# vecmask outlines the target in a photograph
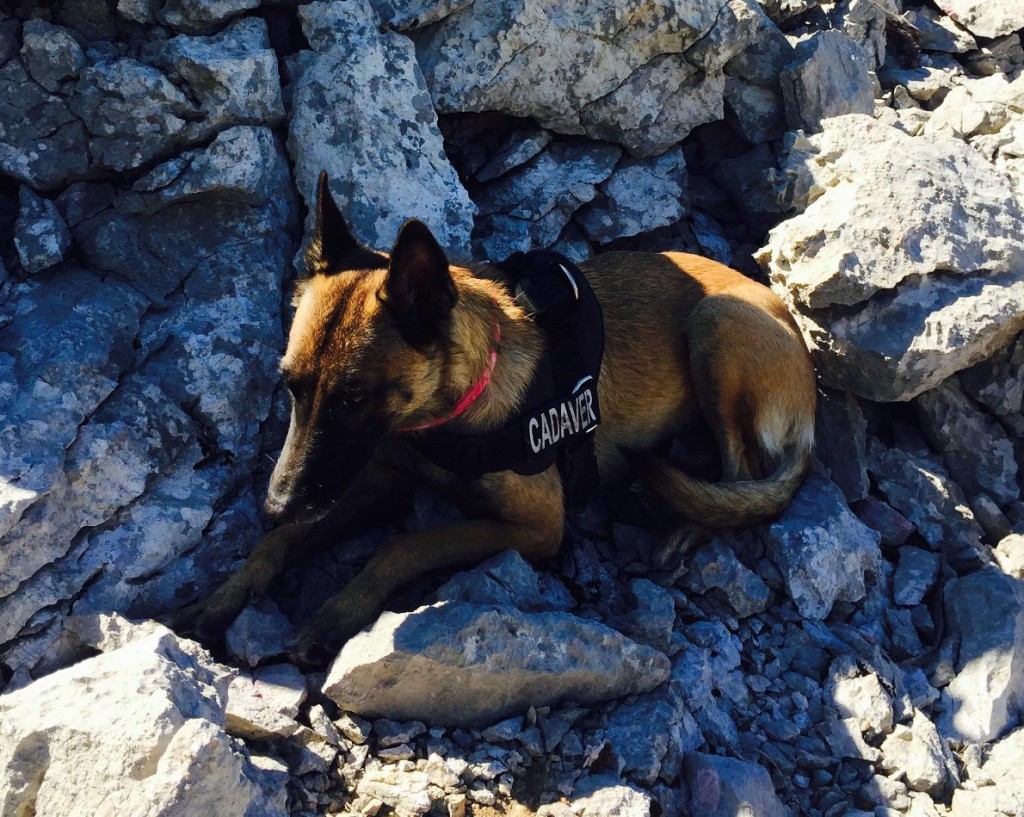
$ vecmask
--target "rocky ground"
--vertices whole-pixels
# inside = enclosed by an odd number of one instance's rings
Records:
[[[1024,212],[1024,8],[1014,0],[678,0],[600,0],[596,2],[357,0],[304,4],[251,0],[62,0],[45,4],[0,1],[0,814],[208,814],[673,815],[1024,815],[1024,724]],[[308,205],[319,170],[329,170],[333,194],[362,241],[385,250],[407,216],[423,218],[455,256],[500,258],[516,250],[551,245],[579,260],[607,248],[686,249],[729,263],[770,284],[789,304],[813,349],[821,383],[815,471],[777,522],[715,538],[672,577],[647,568],[667,521],[644,497],[622,488],[599,497],[572,522],[561,555],[531,567],[511,553],[459,576],[431,577],[406,590],[374,626],[351,641],[326,673],[304,675],[279,657],[293,630],[396,527],[435,523],[455,512],[424,492],[411,518],[337,546],[312,564],[296,566],[233,624],[221,660],[151,621],[211,590],[262,535],[258,505],[287,417],[275,370]],[[672,454],[686,469],[715,473],[706,440],[679,439]]]

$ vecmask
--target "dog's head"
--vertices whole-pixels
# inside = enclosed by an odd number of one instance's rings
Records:
[[[406,222],[389,256],[363,248],[352,236],[330,194],[326,174],[322,172],[318,186],[314,234],[305,258],[310,275],[299,283],[294,299],[295,313],[280,369],[292,400],[290,429],[272,476],[265,505],[266,514],[276,523],[313,518],[323,514],[365,467],[382,436],[441,406],[446,361],[451,347],[451,316],[459,296],[445,253],[427,227],[417,220]]]

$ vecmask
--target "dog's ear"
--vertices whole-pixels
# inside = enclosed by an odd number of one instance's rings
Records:
[[[317,187],[314,231],[308,248],[304,256],[309,274],[327,273],[336,268],[343,257],[360,247],[346,225],[345,221],[330,192],[327,172],[323,170],[320,174]]]
[[[448,260],[443,250],[427,226],[414,218],[403,225],[391,253],[389,267],[383,290],[384,301],[395,317],[404,336],[415,345],[431,342],[438,337],[458,298],[458,293],[450,273]]]

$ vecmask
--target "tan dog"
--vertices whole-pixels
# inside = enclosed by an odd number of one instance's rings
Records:
[[[553,557],[563,538],[562,482],[555,466],[532,476],[501,470],[467,482],[427,461],[408,444],[416,429],[445,417],[476,388],[480,394],[445,426],[456,433],[497,427],[516,412],[546,344],[541,330],[511,295],[495,267],[453,267],[425,225],[413,220],[404,225],[389,256],[363,249],[353,239],[320,176],[316,232],[307,259],[310,275],[297,286],[294,318],[281,371],[292,397],[291,425],[268,491],[266,513],[281,525],[261,541],[244,566],[206,600],[179,612],[173,622],[205,639],[218,638],[254,593],[264,592],[275,576],[318,545],[339,539],[380,510],[394,509],[393,493],[423,481],[454,497],[472,516],[459,524],[395,536],[300,632],[292,656],[302,664],[317,664],[378,615],[390,593],[412,578],[432,570],[474,564],[511,547],[530,560]],[[690,523],[716,529],[749,525],[779,515],[799,485],[811,459],[816,393],[814,372],[804,342],[782,302],[769,289],[716,262],[683,253],[614,253],[600,255],[580,266],[603,308],[606,341],[598,388],[601,420],[596,432],[597,461],[603,481],[630,473],[631,461],[652,491]],[[698,412],[711,425],[721,457],[723,480],[715,484],[694,479],[649,455]]]

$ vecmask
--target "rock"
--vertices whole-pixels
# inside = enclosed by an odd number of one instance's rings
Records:
[[[934,550],[943,552],[955,568],[962,570],[975,569],[990,560],[988,549],[981,543],[982,531],[975,519],[961,490],[950,478],[942,464],[930,454],[886,447],[874,439],[869,446],[869,470],[888,503],[905,515]]]
[[[913,721],[909,727],[898,723],[881,745],[882,757],[880,766],[887,774],[901,774],[912,791],[937,793],[949,778],[954,784],[960,783],[955,762],[952,755],[941,739],[935,727],[919,710],[915,710]]]
[[[1024,534],[1010,534],[1001,540],[996,547],[994,553],[996,561],[1002,571],[1013,578],[1024,579]]]
[[[949,18],[927,7],[916,9],[907,9],[904,14],[906,21],[916,28],[919,33],[919,44],[922,49],[930,51],[941,51],[960,54],[976,49],[978,44],[971,35]]]
[[[815,453],[828,470],[830,479],[841,489],[848,503],[854,503],[867,498],[870,485],[867,473],[866,450],[866,420],[857,400],[852,394],[819,391],[815,424]]]
[[[824,31],[815,33],[796,45],[792,62],[779,75],[789,130],[801,129],[808,133],[820,133],[822,120],[846,114],[871,114],[874,109],[874,92],[869,73],[871,66],[864,50],[839,31]]]
[[[250,674],[239,674],[232,680],[228,690],[226,713],[226,727],[229,733],[237,737],[254,740],[271,740],[296,734],[300,729],[300,725],[296,720],[300,705],[306,698],[305,679],[296,667],[288,663],[259,667]]]
[[[972,817],[983,814],[1015,815],[1024,811],[1024,777],[1021,773],[1020,757],[1024,747],[1024,729],[1017,729],[992,745],[980,769],[976,769],[972,776],[978,775],[980,782],[989,784],[973,789],[965,787],[954,790],[949,814],[953,817]]]
[[[994,567],[987,567],[946,586],[947,625],[953,633],[959,634],[960,645],[955,665],[956,675],[943,692],[944,711],[937,725],[945,737],[961,742],[988,742],[994,740],[1017,723],[1024,695],[1024,675],[1016,670],[1024,659],[1024,583],[1002,573]]]
[[[5,739],[0,746],[0,799],[16,812],[68,816],[109,810],[115,797],[117,813],[148,814],[220,813],[286,815],[284,788],[263,787],[263,775],[223,730],[225,688],[219,673],[211,671],[208,655],[166,633],[158,633],[55,673],[0,699],[0,714],[5,725]]]
[[[663,697],[647,697],[634,704],[626,704],[616,707],[609,719],[604,733],[611,750],[619,761],[618,772],[645,786],[652,786],[660,776],[671,780],[680,772],[683,754],[697,748],[701,741],[699,737],[688,735],[682,723],[685,710],[675,708]],[[652,732],[649,726],[658,723],[658,731]]]
[[[725,119],[733,129],[751,143],[755,145],[781,138],[786,129],[785,111],[781,94],[772,88],[757,85],[727,75],[724,93],[725,111]]]
[[[411,44],[402,35],[379,31],[375,14],[366,0],[344,5],[316,1],[300,9],[303,30],[314,51],[308,54],[295,85],[287,146],[295,164],[297,186],[312,211],[319,172],[328,171],[331,191],[355,236],[376,249],[390,249],[401,225],[412,216],[427,223],[444,248],[467,255],[475,208],[446,157],[432,104]]]
[[[1024,49],[1021,44],[1020,35],[1016,32],[994,40],[975,51],[964,55],[964,61],[970,73],[983,76],[1004,75],[1014,73],[1024,62]]]
[[[936,5],[958,23],[976,36],[987,38],[994,38],[1009,34],[1024,27],[1024,4],[1016,0],[1005,3],[992,4],[981,0],[938,0]]]
[[[883,547],[901,546],[915,530],[914,526],[907,518],[890,506],[875,497],[869,496],[864,499],[852,504],[851,508],[857,517],[869,527],[879,532]]]
[[[838,720],[827,720],[821,727],[824,739],[832,752],[839,758],[853,758],[873,763],[878,762],[881,757],[881,752],[875,747],[868,744],[864,739],[861,726],[861,720],[857,717],[849,717]]]
[[[1002,426],[990,415],[980,410],[963,392],[954,378],[922,394],[914,400],[922,428],[935,450],[942,452],[943,459],[950,474],[969,496],[984,491],[1001,505],[1019,499],[1020,493],[1017,483],[1018,470],[1013,444]]]
[[[608,179],[599,185],[600,195],[578,211],[575,220],[593,242],[606,243],[615,239],[634,235],[674,223],[687,214],[689,208],[685,159],[681,147],[675,147],[656,157],[645,159],[628,157],[622,161]]]
[[[980,492],[970,499],[970,507],[975,518],[990,542],[998,542],[1011,533],[1013,524],[1009,519],[1007,515],[1003,513],[998,504],[986,494]]]
[[[20,60],[13,59],[0,66],[0,170],[38,190],[56,189],[69,178],[84,173],[89,165],[89,147],[88,136],[82,121],[72,111],[64,98],[50,93],[32,81]]]
[[[893,585],[894,600],[899,606],[912,607],[919,604],[938,579],[942,560],[937,554],[905,544],[899,551],[899,562],[894,576]]]
[[[686,776],[690,792],[690,813],[695,817],[724,817],[737,814],[748,813],[762,817],[782,817],[791,813],[778,798],[767,771],[761,766],[737,759],[692,752],[685,760]]]
[[[417,53],[437,109],[442,112],[497,111],[536,119],[542,126],[565,134],[580,134],[625,145],[636,157],[658,155],[686,136],[694,126],[721,118],[725,63],[753,40],[764,27],[765,16],[756,3],[736,0],[723,5],[704,2],[689,5],[684,16],[664,0],[631,0],[627,7],[613,3],[581,4],[555,9],[524,0],[499,6],[469,6],[417,35]]]
[[[431,808],[431,799],[428,792],[429,778],[425,772],[417,770],[402,771],[397,767],[375,764],[369,766],[357,784],[356,790],[359,794],[371,797],[391,807],[399,814],[415,815],[427,813]]]
[[[782,196],[804,210],[775,228],[756,258],[769,270],[774,289],[791,303],[813,348],[823,381],[876,401],[908,400],[1004,346],[1024,323],[1024,243],[1013,227],[1022,216],[1009,179],[962,141],[937,135],[913,137],[866,117],[853,115],[829,120],[822,134],[793,142],[783,169],[787,181]],[[932,195],[933,189],[946,191],[950,197]]]
[[[36,273],[53,266],[63,260],[71,244],[71,234],[60,213],[53,201],[39,197],[26,186],[22,186],[19,193],[20,205],[18,220],[15,226],[14,244],[22,266],[27,273]]]
[[[480,211],[480,219],[477,231],[481,254],[488,259],[503,260],[514,252],[549,246],[557,240],[573,215],[582,205],[598,197],[597,185],[610,177],[622,153],[621,149],[613,145],[555,142],[526,164],[498,178],[480,191],[476,198]]]
[[[60,90],[63,83],[76,78],[86,63],[84,52],[69,30],[62,27],[53,25],[41,19],[33,19],[25,22],[22,31],[23,41],[21,55],[31,77],[48,91],[53,92]]]
[[[508,550],[473,569],[456,575],[438,589],[436,596],[439,601],[460,602],[477,605],[489,605],[514,607],[529,612],[535,612],[570,609],[563,601],[562,594],[542,591],[538,574],[517,551]]]
[[[435,725],[483,725],[524,711],[530,706],[550,705],[566,699],[587,703],[651,689],[668,676],[668,661],[662,654],[631,641],[601,625],[556,612],[529,614],[506,608],[491,609],[468,604],[446,603],[403,614],[385,613],[371,629],[349,640],[332,666],[323,691],[344,709],[366,715],[386,715],[404,720],[418,719]]]
[[[763,580],[739,561],[732,549],[719,538],[696,552],[689,561],[690,571],[685,580],[687,587],[701,593],[718,590],[737,617],[744,618],[764,611],[768,604],[770,592]]]
[[[960,384],[965,393],[985,406],[1000,417],[1008,420],[1021,414],[1024,403],[1024,335],[1019,337],[989,358],[959,373]]]
[[[552,132],[544,129],[536,129],[527,131],[517,131],[510,134],[507,145],[487,161],[475,174],[478,181],[485,182],[490,181],[524,164],[537,155],[552,141]]]
[[[424,2],[424,0],[371,0],[373,7],[384,24],[396,30],[404,31],[424,27],[437,22],[471,4],[473,0],[440,0],[440,2]]]
[[[874,672],[859,675],[855,661],[844,656],[833,662],[824,696],[835,708],[841,718],[856,718],[862,732],[870,738],[889,734],[893,727],[893,700]]]
[[[645,791],[610,774],[591,775],[578,783],[573,792],[570,808],[570,813],[579,817],[605,817],[610,814],[619,817],[650,817],[652,813],[652,803],[650,795]],[[561,817],[552,813],[551,817]]]
[[[161,3],[155,15],[158,21],[180,31],[194,34],[207,32],[229,19],[245,11],[258,7],[258,0],[167,0]]]
[[[225,646],[229,654],[247,666],[254,667],[272,657],[284,655],[294,634],[294,630],[288,620],[272,600],[264,599],[257,605],[247,605],[231,624],[225,633]]]
[[[637,641],[665,653],[669,652],[673,639],[673,627],[675,623],[675,606],[672,597],[668,591],[646,579],[635,579],[629,582],[629,588],[635,602],[635,607],[628,616],[626,633]]]
[[[782,573],[788,590],[802,615],[817,618],[825,618],[836,601],[858,601],[866,594],[865,577],[877,573],[879,557],[879,535],[859,521],[848,509],[838,488],[826,479],[812,474],[807,479],[779,520],[768,527],[766,542],[769,554]]]

